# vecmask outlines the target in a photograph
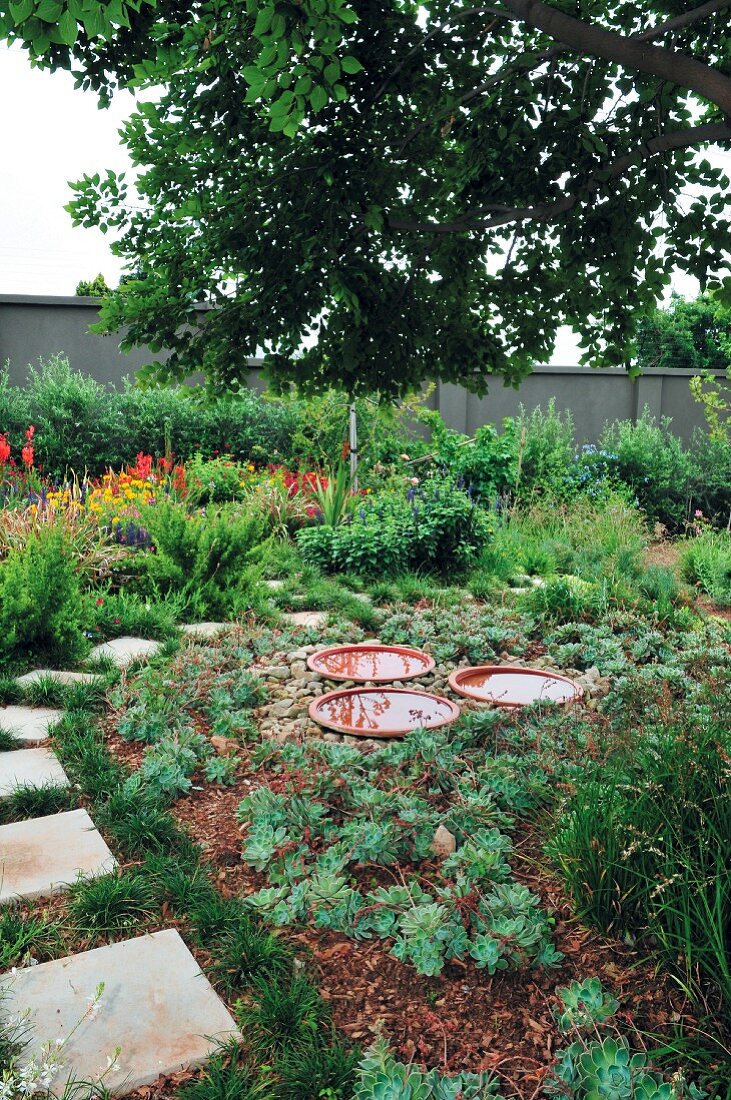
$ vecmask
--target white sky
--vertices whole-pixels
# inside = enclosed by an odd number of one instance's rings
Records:
[[[109,110],[99,110],[95,94],[75,89],[71,75],[60,71],[54,74],[31,68],[27,56],[19,47],[0,48],[0,164],[0,294],[73,295],[79,279],[93,279],[100,271],[112,286],[118,281],[122,266],[109,250],[109,240],[97,230],[74,228],[64,206],[73,197],[67,181],[108,168],[118,171],[130,170],[129,161],[118,140],[118,128],[133,108],[133,97],[128,93],[117,93]],[[566,365],[578,362],[578,344],[570,330],[560,330],[552,362]],[[678,274],[671,289],[691,297],[699,290],[694,279]],[[705,153],[711,161],[731,170],[731,151]]]

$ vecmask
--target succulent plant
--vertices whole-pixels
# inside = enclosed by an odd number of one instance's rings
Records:
[[[606,994],[598,978],[592,977],[581,982],[573,981],[569,986],[556,989],[562,1008],[554,1010],[560,1030],[565,1033],[572,1028],[584,1029],[604,1022],[616,1013],[619,1006],[617,999]]]
[[[585,1100],[633,1100],[635,1076],[645,1068],[646,1056],[640,1052],[633,1054],[625,1040],[616,1040],[610,1037],[598,1042],[592,1043],[577,1059],[575,1064],[578,1084]]]

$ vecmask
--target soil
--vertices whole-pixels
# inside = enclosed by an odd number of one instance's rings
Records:
[[[672,569],[680,581],[679,560],[681,551],[680,544],[665,539],[651,543],[647,548],[645,554],[645,563],[648,567],[653,565]],[[715,618],[731,622],[731,608],[718,605],[701,592],[695,593],[694,606],[696,610]]]

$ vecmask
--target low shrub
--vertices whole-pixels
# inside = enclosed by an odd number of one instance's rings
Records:
[[[731,535],[727,532],[715,532],[707,530],[698,536],[689,540],[681,556],[681,569],[683,577],[689,582],[696,585],[720,606],[731,606]]]
[[[694,484],[697,479],[697,469],[693,456],[670,430],[670,419],[664,418],[658,423],[646,407],[638,422],[617,421],[604,428],[599,447],[610,455],[613,471],[631,490],[650,519],[661,522],[673,531],[683,530],[687,517]]]
[[[518,470],[518,447],[515,422],[508,417],[503,424],[503,432],[499,433],[493,425],[485,425],[477,429],[472,439],[447,427],[438,412],[428,411],[421,414],[421,420],[432,430],[431,457],[437,468],[447,472],[456,484],[467,489],[474,498],[487,504],[497,495],[512,491],[515,487]]]
[[[153,594],[175,592],[191,613],[200,618],[224,618],[240,614],[250,609],[257,595],[257,584],[261,570],[260,562],[268,532],[266,518],[259,512],[232,505],[211,506],[205,513],[189,514],[183,506],[168,500],[144,509],[143,518],[156,550],[145,558],[147,580]]]
[[[389,492],[366,498],[350,522],[334,527],[322,525],[307,528],[298,533],[298,544],[305,561],[327,572],[348,572],[365,575],[396,573],[412,568],[461,573],[473,562],[490,537],[491,523],[486,513],[475,504],[470,495],[446,479],[435,477],[406,491]]]
[[[520,448],[520,470],[517,481],[517,494],[520,499],[526,499],[535,495],[564,497],[568,494],[567,473],[570,469],[575,452],[573,419],[570,412],[562,414],[556,411],[554,399],[551,399],[545,412],[539,407],[528,413],[522,405],[515,426]]]
[[[187,464],[185,474],[187,499],[194,506],[240,500],[244,497],[246,491],[245,484],[247,468],[227,457],[220,457],[204,460],[199,452]]]
[[[0,633],[3,639],[0,667],[6,667],[18,662],[45,661],[63,666],[75,663],[89,647],[83,632],[82,600],[75,552],[60,524],[49,524],[39,528],[25,543],[10,550],[4,562],[0,564]]]

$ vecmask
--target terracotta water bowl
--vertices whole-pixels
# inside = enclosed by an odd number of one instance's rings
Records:
[[[459,716],[461,708],[447,699],[424,692],[401,688],[374,688],[340,689],[319,697],[310,704],[309,711],[310,717],[319,724],[337,732],[359,736],[381,738],[400,737],[417,728],[434,728],[453,723]]]
[[[455,692],[469,698],[507,708],[517,708],[539,702],[548,702],[560,704],[579,701],[585,693],[577,683],[560,674],[537,669],[506,666],[494,666],[484,665],[455,670],[449,677],[449,684]]]
[[[333,680],[348,680],[356,682],[388,683],[407,680],[430,673],[436,665],[434,659],[427,654],[409,647],[372,644],[355,644],[327,648],[307,657],[307,665],[313,671]]]

